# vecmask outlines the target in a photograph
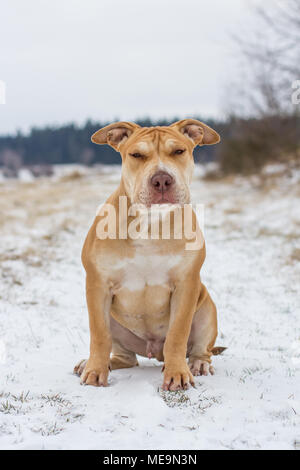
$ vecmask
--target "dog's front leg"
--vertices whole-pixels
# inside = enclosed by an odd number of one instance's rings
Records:
[[[109,374],[110,355],[112,347],[112,342],[109,321],[109,317],[112,299],[108,286],[104,285],[99,279],[91,278],[87,274],[86,285],[86,293],[89,316],[90,334],[90,355],[81,375],[81,383],[84,384],[98,386],[107,386],[108,372]]]
[[[189,383],[194,385],[193,377],[186,361],[187,345],[193,317],[196,307],[199,295],[200,287],[200,281],[199,276],[193,273],[177,284],[171,298],[170,324],[163,350],[164,356],[164,375],[163,390],[169,390],[173,391],[188,388]]]

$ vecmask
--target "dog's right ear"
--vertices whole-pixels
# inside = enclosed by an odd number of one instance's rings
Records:
[[[121,147],[125,142],[140,126],[134,123],[128,122],[116,122],[105,127],[99,130],[92,135],[91,139],[93,143],[100,144],[107,144],[113,147],[115,150],[120,151]]]
[[[220,137],[218,133],[213,129],[207,125],[195,119],[184,119],[174,123],[169,126],[176,129],[183,134],[193,142],[195,146],[198,145],[211,145],[216,144],[220,141]]]

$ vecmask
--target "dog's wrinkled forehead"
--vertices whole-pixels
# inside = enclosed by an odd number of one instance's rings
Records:
[[[155,152],[158,154],[164,152],[170,153],[174,148],[182,146],[192,151],[193,149],[193,143],[188,141],[184,135],[177,131],[166,127],[160,127],[143,128],[140,129],[130,136],[124,145],[123,152],[124,153],[134,148],[139,152],[146,155]]]

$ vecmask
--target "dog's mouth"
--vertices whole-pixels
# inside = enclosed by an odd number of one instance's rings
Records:
[[[174,191],[163,193],[157,193],[153,192],[147,195],[147,197],[139,197],[138,199],[139,203],[141,203],[149,207],[152,205],[180,205],[189,204],[189,198],[188,194],[183,195],[182,193],[178,193]]]
[[[161,198],[160,200],[152,202],[152,204],[174,204],[176,202],[174,198],[174,200],[170,200],[166,198]]]
[[[162,195],[156,195],[151,198],[151,204],[175,204],[178,202],[177,198],[173,195],[164,194]]]

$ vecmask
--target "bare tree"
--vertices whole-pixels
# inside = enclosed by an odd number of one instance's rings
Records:
[[[80,162],[84,164],[85,165],[91,165],[94,158],[94,153],[92,149],[88,148],[84,148],[81,154],[80,158]]]
[[[300,79],[300,0],[273,0],[271,9],[269,3],[255,8],[254,13],[255,24],[254,31],[245,33],[242,37],[235,38],[241,50],[247,74],[245,86],[247,90],[244,96],[248,102],[248,110],[256,115],[285,114],[299,113],[300,107],[291,102],[292,84],[295,80]]]
[[[22,166],[23,160],[21,155],[17,152],[11,149],[7,148],[5,148],[0,154],[0,165],[3,165],[4,169],[3,170],[4,175],[8,177],[17,177],[18,173],[18,172]]]
[[[285,162],[289,165],[300,164],[300,105],[292,103],[292,95],[294,91],[292,85],[296,80],[300,80],[300,0],[274,0],[255,8],[253,14],[254,24],[249,32],[245,27],[243,36],[234,38],[238,46],[238,55],[240,70],[239,82],[232,84],[228,94],[231,101],[229,111],[230,116],[227,137],[218,149],[220,165],[224,172],[256,173],[266,164],[275,161]]]
[[[21,168],[22,164],[22,156],[17,152],[8,148],[1,153],[0,159],[4,167],[5,167],[14,171],[18,171]]]

